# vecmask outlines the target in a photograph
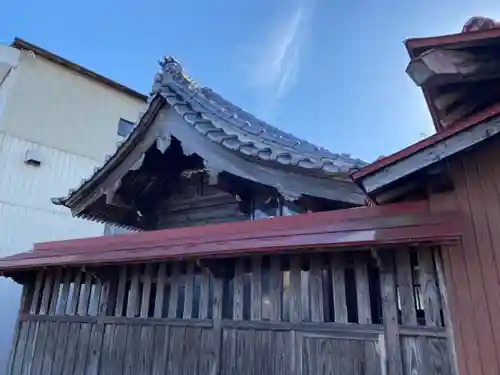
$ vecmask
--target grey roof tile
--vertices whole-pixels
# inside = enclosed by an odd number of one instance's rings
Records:
[[[353,169],[361,168],[367,164],[361,160],[352,158],[345,154],[334,153],[294,136],[268,124],[227,100],[209,88],[197,86],[192,79],[185,74],[180,64],[173,57],[166,57],[160,64],[162,68],[161,72],[155,75],[153,88],[147,105],[153,103],[154,96],[161,95],[176,112],[185,119],[186,123],[211,140],[231,150],[239,152],[248,157],[255,157],[265,161],[274,162],[284,165],[291,165],[310,170],[317,169],[327,173],[346,173]],[[54,198],[53,203],[58,204],[64,204],[76,192],[93,178],[90,177],[82,182],[80,188],[74,190],[65,198]],[[138,124],[146,112],[143,112],[137,122]],[[115,156],[122,144],[118,144]],[[104,166],[97,170],[102,170]]]

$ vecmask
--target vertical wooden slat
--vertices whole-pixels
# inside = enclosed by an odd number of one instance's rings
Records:
[[[347,309],[345,285],[345,273],[344,260],[341,254],[337,253],[333,253],[331,256],[331,264],[330,262],[331,272],[333,297],[334,309],[334,318],[335,322],[344,323],[348,321]]]
[[[37,273],[35,283],[35,287],[34,289],[32,301],[30,309],[30,314],[34,315],[38,314],[40,305],[38,305],[40,300],[41,295],[43,290],[42,288],[44,280],[44,273],[41,269]]]
[[[199,375],[198,368],[200,354],[201,340],[201,328],[197,327],[191,327],[187,326],[186,329],[184,339],[182,344],[183,348],[182,369],[182,375]]]
[[[211,276],[211,281],[213,284],[213,321],[220,320],[222,316],[223,297],[223,279],[218,277]]]
[[[301,300],[300,296],[301,286],[301,261],[299,256],[295,255],[290,258],[290,320],[292,323],[296,323],[300,322],[301,316]]]
[[[262,320],[262,258],[259,256],[252,257],[251,290],[251,320]]]
[[[166,264],[163,262],[159,264],[157,276],[156,292],[155,301],[154,318],[161,318],[163,313],[164,296],[165,292],[166,272]]]
[[[215,330],[211,329],[204,329],[201,331],[200,348],[200,357],[198,363],[198,375],[207,374],[219,374],[216,366],[218,365],[217,360],[219,356],[220,342],[219,337],[215,334]]]
[[[108,375],[123,375],[124,370],[124,366],[126,351],[128,332],[130,326],[124,325],[116,325],[114,330],[112,351],[111,355],[112,359],[112,371]],[[107,375],[109,373],[104,373]]]
[[[270,277],[271,281],[270,290],[271,316],[272,321],[281,321],[282,305],[283,279],[281,268],[281,258],[278,256],[272,256],[271,259],[271,268]]]
[[[35,353],[36,349],[36,343],[38,339],[38,335],[40,322],[32,321],[31,320],[30,325],[28,339],[23,362],[22,374],[25,375],[30,374],[33,363]]]
[[[147,318],[149,313],[150,302],[151,288],[152,283],[153,265],[152,263],[148,263],[145,267],[143,282],[142,300],[141,303],[140,316],[143,318]]]
[[[86,361],[86,375],[99,375],[99,363],[102,350],[101,350],[104,333],[105,329],[105,324],[99,323],[92,326],[89,346],[88,353]]]
[[[40,375],[51,375],[52,369],[54,362],[54,358],[56,346],[56,342],[58,333],[59,325],[61,323],[55,322],[48,322],[48,330],[46,334],[47,335],[44,353],[43,356],[42,371],[41,369]]]
[[[102,374],[113,374],[113,355],[112,357],[114,343],[115,333],[115,329],[116,325],[112,324],[106,324],[104,330],[102,345],[101,350],[100,364],[99,369]]]
[[[183,318],[185,319],[191,319],[192,315],[193,303],[194,279],[194,262],[189,262],[187,266],[185,277],[185,291],[184,295]]]
[[[301,270],[301,289],[300,293],[301,299],[301,320],[305,322],[311,321],[311,306],[310,299],[311,295],[310,288],[311,270],[310,269],[307,271]]]
[[[68,301],[69,297],[70,287],[73,277],[73,269],[68,267],[65,271],[63,286],[61,292],[61,298],[60,303],[58,307],[57,314],[59,315],[63,315],[66,313],[67,309]]]
[[[55,315],[59,298],[59,294],[60,290],[62,275],[62,269],[61,267],[57,267],[54,271],[54,277],[52,290],[48,314],[51,315]]]
[[[88,312],[88,308],[90,299],[92,284],[92,276],[91,272],[87,270],[85,273],[85,277],[84,288],[80,296],[80,300],[78,306],[78,315],[82,316],[86,316]]]
[[[52,283],[54,275],[52,271],[45,273],[45,278],[44,282],[42,298],[40,308],[39,314],[41,315],[45,315],[48,313],[50,304],[50,298],[52,293],[52,289],[53,283]]]
[[[13,349],[11,354],[11,358],[8,369],[9,372],[8,375],[21,375],[22,366],[24,361],[25,353],[25,349],[29,332],[29,321],[24,322],[19,322],[16,326],[16,333],[17,337],[14,341],[13,345]]]
[[[394,259],[394,255],[392,251],[385,250],[381,252],[380,256],[382,260],[382,268],[380,271],[380,278],[383,314],[385,335],[386,357],[388,368],[388,375],[399,375],[403,373],[400,342],[398,326],[398,319],[397,302]]]
[[[369,324],[372,322],[371,315],[371,310],[370,297],[367,264],[367,258],[360,254],[355,254],[354,263],[355,276],[356,284],[357,304],[358,314],[358,323],[363,324]]]
[[[124,363],[123,375],[134,375],[138,374],[139,360],[139,353],[141,342],[141,325],[132,325],[128,327],[126,343],[126,352],[125,356]]]
[[[169,345],[170,327],[156,326],[154,334],[153,353],[153,362],[152,375],[165,375],[168,361]]]
[[[233,320],[243,320],[243,281],[244,261],[241,257],[235,260],[234,267],[234,280],[233,303]]]
[[[322,272],[322,259],[319,254],[312,257],[311,261],[310,282],[310,288],[309,288],[311,308],[311,318],[313,322],[322,322],[324,319],[323,293]]]
[[[139,312],[140,303],[139,299],[140,275],[141,270],[140,265],[134,265],[132,268],[132,274],[129,294],[126,311],[127,317],[134,317],[138,316]]]
[[[169,303],[169,307],[168,318],[176,318],[177,314],[178,301],[179,293],[179,287],[180,267],[180,263],[176,262],[172,264],[172,269],[170,277],[170,290]]]
[[[7,370],[9,374],[19,372],[12,369],[20,362],[19,367],[21,369],[23,363],[27,361],[26,357],[29,356],[30,350],[30,346],[33,340],[32,335],[33,337],[33,326],[36,326],[37,322],[29,323],[29,321],[23,322],[21,320],[21,315],[31,308],[31,299],[33,295],[34,283],[34,281],[23,285],[18,314],[18,317],[14,326],[14,333],[8,360]],[[15,357],[20,355],[19,348],[22,348],[23,360],[18,360],[20,359]],[[23,333],[23,328],[25,328],[27,332]]]
[[[262,258],[259,256],[253,256],[252,259],[252,276],[250,293],[251,295],[250,301],[251,311],[251,320],[262,320]]]
[[[71,323],[69,328],[68,339],[64,355],[64,361],[62,375],[69,374],[73,374],[75,362],[77,354],[77,346],[79,341],[80,327],[80,323]]]
[[[65,322],[61,322],[59,326],[56,342],[55,346],[56,346],[55,350],[54,361],[51,374],[58,375],[62,373],[63,368],[66,345],[68,340],[69,323]]]
[[[116,301],[116,296],[117,280],[115,272],[116,269],[113,267],[106,272],[106,274],[102,276],[102,289],[101,296],[99,301],[98,310],[98,316],[104,316],[110,314],[110,309]]]
[[[44,355],[45,348],[47,339],[47,332],[50,322],[40,322],[39,325],[38,336],[37,334],[35,345],[35,350],[33,355],[33,359],[31,369],[31,374],[40,374],[41,372]]]
[[[126,291],[127,283],[127,267],[125,266],[120,267],[118,284],[115,311],[115,316],[120,317],[123,315],[125,299],[127,290]]]
[[[102,293],[103,283],[100,275],[95,279],[93,287],[94,291],[92,298],[90,302],[88,315],[95,316],[99,315],[99,307]]]
[[[91,328],[92,328],[91,324],[85,323],[81,325],[80,333],[78,339],[78,343],[74,367],[74,375],[85,375],[86,364],[86,360],[90,341]]]
[[[81,290],[82,280],[82,272],[79,268],[75,271],[75,275],[70,305],[68,312],[69,315],[76,315],[77,313]]]
[[[210,290],[210,278],[207,270],[203,269],[201,274],[199,275],[200,285],[199,309],[199,319],[207,319],[208,317],[209,296]]]
[[[437,282],[434,265],[432,250],[428,247],[423,247],[418,249],[418,258],[420,269],[420,283],[424,304],[425,320],[427,326],[440,326],[441,323],[439,294],[437,288]]]
[[[164,374],[173,375],[182,375],[183,343],[185,339],[185,335],[186,327],[171,327],[170,332],[170,340],[168,360],[167,369]]]
[[[409,249],[404,248],[396,250],[396,264],[397,282],[401,305],[401,309],[402,323],[408,325],[417,325],[416,311],[413,288],[412,269],[410,261],[410,254]]]
[[[448,301],[447,287],[446,287],[444,270],[442,257],[441,253],[441,249],[436,249],[434,253],[435,257],[436,269],[437,276],[438,278],[440,295],[442,304],[446,330],[448,334],[447,340],[448,342],[448,347],[450,351],[450,362],[453,374],[459,374],[457,353],[454,340],[455,335],[454,328],[452,323],[451,314]]]
[[[154,338],[154,334],[155,326],[142,326],[141,333],[139,351],[139,364],[137,374],[145,374],[150,375],[152,370],[153,350]]]

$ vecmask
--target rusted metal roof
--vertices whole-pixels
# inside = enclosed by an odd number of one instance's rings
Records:
[[[49,266],[115,264],[174,259],[237,256],[253,253],[265,253],[324,248],[362,248],[402,243],[415,244],[426,242],[437,243],[457,240],[461,234],[460,216],[456,212],[440,213],[431,213],[427,202],[408,203],[373,207],[364,207],[318,213],[305,214],[254,221],[249,221],[227,224],[201,226],[194,228],[184,228],[128,234],[110,237],[104,237],[53,242],[36,245],[34,251],[0,259],[0,272],[5,276],[17,271]]]

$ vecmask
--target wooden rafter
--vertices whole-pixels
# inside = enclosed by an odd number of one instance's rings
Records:
[[[479,55],[464,51],[435,48],[424,53],[410,62],[406,70],[407,73],[419,87],[426,85],[427,87],[465,81],[469,82],[500,77],[500,61],[487,55]]]

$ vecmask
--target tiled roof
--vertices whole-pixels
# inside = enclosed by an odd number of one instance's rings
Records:
[[[255,117],[249,113],[226,100],[209,88],[199,86],[195,83],[185,74],[181,65],[172,57],[167,57],[160,63],[161,71],[156,74],[149,100],[149,107],[159,95],[191,126],[210,140],[232,151],[241,153],[245,157],[250,158],[254,157],[268,162],[275,162],[285,166],[294,166],[300,169],[315,171],[331,176],[341,176],[349,179],[348,174],[367,165],[363,160],[351,158],[348,154],[333,153],[323,148],[284,132]],[[132,147],[132,139],[139,127],[137,126],[124,142],[120,142],[114,154],[106,156],[106,162],[103,166],[95,168],[93,176],[83,180],[79,187],[70,190],[67,197],[57,198],[52,199],[54,204],[66,204],[75,194],[92,181],[93,177],[98,173],[103,172],[109,161],[119,154],[125,148]],[[136,123],[139,124],[148,112],[147,110]]]
[[[160,93],[185,121],[211,140],[231,150],[238,151],[247,156],[257,157],[265,161],[273,161],[286,165],[291,165],[309,169],[321,169],[329,173],[345,173],[363,166],[367,164],[358,159],[354,159],[345,154],[336,154],[280,130],[255,117],[239,107],[226,100],[210,89],[199,87],[185,75],[181,66],[173,57],[167,57],[162,63],[162,72],[157,74],[153,88],[153,93]]]

